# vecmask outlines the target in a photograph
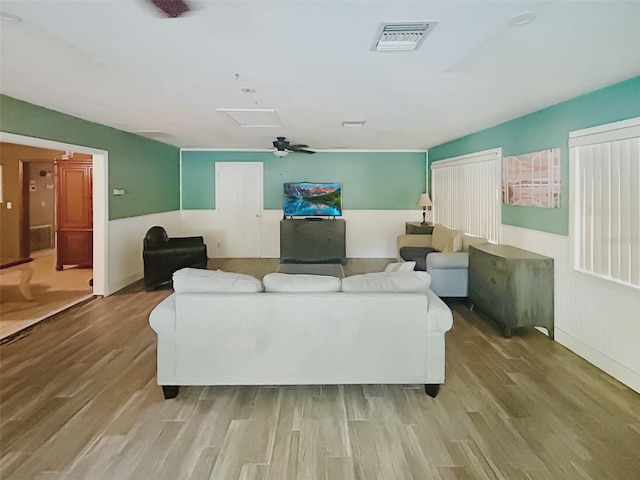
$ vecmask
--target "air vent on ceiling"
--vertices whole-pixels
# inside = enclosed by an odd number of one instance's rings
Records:
[[[135,133],[135,134],[146,137],[154,139],[161,138],[167,138],[170,136],[166,133],[158,130],[138,130],[132,132]]]
[[[379,51],[407,51],[416,50],[428,33],[432,31],[437,22],[408,22],[404,23],[382,23],[376,36],[376,41],[374,45],[374,50]]]
[[[259,108],[248,109],[218,108],[217,111],[225,113],[241,127],[250,127],[265,128],[282,127],[282,123],[274,109],[257,109]]]

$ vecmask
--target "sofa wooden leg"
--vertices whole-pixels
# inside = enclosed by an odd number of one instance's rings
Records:
[[[175,398],[178,394],[180,386],[162,386],[163,393],[165,399],[170,399]]]
[[[437,395],[439,391],[440,385],[438,384],[425,384],[425,391],[427,395],[433,398],[435,398]]]

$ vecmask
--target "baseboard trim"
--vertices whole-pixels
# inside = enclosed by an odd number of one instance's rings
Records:
[[[106,295],[110,295],[126,287],[143,278],[142,272],[138,272],[128,276],[124,278],[120,279],[116,282],[109,284],[109,290]]]
[[[616,379],[636,392],[640,393],[640,375],[614,360],[591,347],[580,340],[556,327],[555,330],[555,340],[559,343]]]

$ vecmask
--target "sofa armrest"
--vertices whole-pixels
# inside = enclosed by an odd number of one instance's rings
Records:
[[[185,248],[198,247],[204,244],[204,238],[201,236],[194,236],[192,237],[175,237],[169,238],[167,248]]]
[[[408,247],[432,247],[432,235],[412,234],[406,234],[404,235],[399,235],[397,238],[397,258],[400,262],[404,261],[400,255],[400,248],[407,246]]]
[[[443,334],[451,329],[453,325],[453,318],[451,309],[447,306],[445,302],[438,297],[433,291],[429,290],[428,289],[427,294],[429,302],[428,311],[428,332],[433,333],[443,333]]]
[[[154,307],[149,316],[149,323],[152,329],[159,335],[168,335],[175,336],[176,326],[175,293],[166,298],[155,307]]]
[[[433,252],[426,257],[426,267],[427,273],[433,269],[468,269],[469,261],[469,256],[468,252],[455,252],[451,253],[437,252]]]

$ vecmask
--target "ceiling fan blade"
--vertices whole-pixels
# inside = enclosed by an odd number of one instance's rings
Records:
[[[289,145],[288,148],[292,150],[308,148],[309,146],[305,144],[295,144],[293,145]]]
[[[303,149],[288,149],[290,150],[297,153],[313,154],[317,153],[315,151]]]
[[[150,0],[164,15],[170,18],[175,18],[180,16],[189,11],[190,9],[187,3],[183,0]]]

